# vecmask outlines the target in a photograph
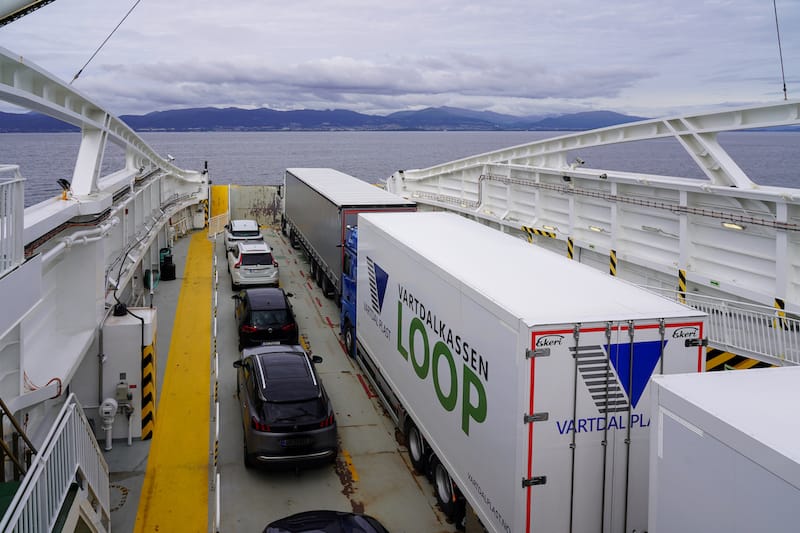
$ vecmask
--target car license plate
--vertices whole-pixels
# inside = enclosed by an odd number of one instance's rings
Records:
[[[283,447],[292,447],[305,446],[311,443],[312,439],[309,437],[300,437],[296,438],[292,438],[282,439],[279,444]]]

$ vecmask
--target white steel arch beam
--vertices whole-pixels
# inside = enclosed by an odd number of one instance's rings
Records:
[[[91,101],[88,97],[44,70],[6,49],[0,47],[0,99],[21,107],[35,111],[80,128],[82,132],[82,141],[72,185],[74,194],[89,194],[98,191],[99,171],[106,142],[113,142],[126,151],[126,161],[132,162],[136,168],[143,167],[150,169],[159,168],[179,179],[193,180],[195,173],[182,170],[158,154],[128,126],[109,112]]]
[[[800,99],[775,104],[668,118],[647,120],[556,137],[485,153],[422,169],[405,170],[402,175],[406,182],[479,167],[484,164],[503,163],[546,168],[557,170],[568,169],[567,152],[585,148],[629,142],[670,137],[676,138],[707,177],[711,184],[725,186],[735,185],[740,188],[755,188],[754,184],[716,141],[718,132],[789,125],[800,125]],[[396,186],[401,174],[396,172],[386,183],[389,188]]]

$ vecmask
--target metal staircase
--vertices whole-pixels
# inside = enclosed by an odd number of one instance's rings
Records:
[[[81,530],[101,533],[110,531],[110,499],[108,466],[81,407],[74,396],[70,393],[38,452],[27,438],[22,438],[26,446],[21,448],[21,456],[34,459],[24,462],[16,460],[14,469],[27,467],[0,522],[0,532],[36,533],[55,530],[57,523],[65,531]]]

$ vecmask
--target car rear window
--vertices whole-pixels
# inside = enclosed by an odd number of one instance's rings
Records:
[[[280,326],[285,324],[289,321],[289,317],[287,309],[275,309],[271,310],[252,310],[251,325],[259,329],[274,326]]]
[[[301,421],[304,419],[319,419],[324,417],[327,413],[326,406],[321,398],[315,398],[302,401],[293,401],[290,403],[284,403],[279,400],[266,402],[263,407],[265,418],[272,423],[278,422]]]
[[[260,230],[232,230],[231,233],[233,237],[247,238],[250,237],[256,237],[260,236]]]
[[[242,265],[271,265],[273,262],[273,258],[271,253],[243,253],[242,256]]]

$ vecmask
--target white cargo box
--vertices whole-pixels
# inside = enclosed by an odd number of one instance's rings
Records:
[[[494,532],[639,531],[646,529],[650,420],[649,376],[659,373],[697,372],[703,369],[706,350],[697,342],[705,336],[705,315],[592,268],[451,213],[365,214],[359,217],[357,341],[465,495],[485,527]]]
[[[690,375],[655,376],[651,400],[654,408],[651,442],[651,469],[649,503],[649,529],[650,533],[691,532],[784,532],[800,530],[800,375],[800,367],[786,367],[718,372]]]

